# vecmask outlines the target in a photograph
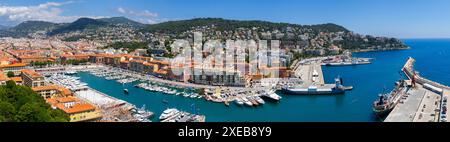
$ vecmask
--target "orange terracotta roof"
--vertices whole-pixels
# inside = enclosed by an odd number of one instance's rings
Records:
[[[32,90],[37,92],[40,91],[55,90],[57,90],[59,88],[55,85],[50,85],[46,86],[43,86],[33,87]]]
[[[61,103],[74,102],[79,101],[74,97],[63,97],[59,98],[54,99],[59,103]]]
[[[251,75],[251,78],[254,79],[262,79],[263,77],[263,75],[261,74],[257,74],[255,75]]]
[[[40,56],[26,55],[24,56],[19,56],[20,59],[40,59],[44,58],[47,59],[47,57]]]
[[[44,77],[42,75],[32,70],[28,69],[24,69],[20,71],[22,72],[22,73],[30,75],[32,77]]]
[[[85,59],[89,58],[89,55],[82,54],[76,55],[70,55],[64,54],[66,55],[62,55],[60,56],[66,58],[81,59]]]
[[[46,102],[51,105],[52,105],[52,106],[57,104],[58,103],[56,99],[52,98],[48,98],[50,99],[46,99]]]
[[[15,64],[4,65],[0,65],[0,68],[4,68],[19,67],[24,67],[28,65],[25,63],[13,63]]]
[[[146,61],[140,60],[131,60],[130,62],[143,63]]]
[[[109,54],[101,53],[99,54],[91,55],[89,56],[102,57],[108,57],[112,58],[117,57],[121,57],[121,55],[117,54]]]
[[[11,77],[10,79],[16,82],[22,82],[23,81],[21,77]]]
[[[260,67],[261,69],[268,70],[286,70],[289,68],[285,67],[271,67],[264,66]]]
[[[147,66],[152,66],[157,65],[157,64],[146,62],[142,63]]]
[[[158,74],[163,74],[164,75],[168,73],[168,71],[166,70],[158,70],[154,72]]]
[[[153,60],[150,62],[157,63],[165,65],[169,65],[169,62],[167,61],[155,60]]]
[[[57,90],[63,95],[67,96],[72,94],[72,92],[68,89],[64,87],[60,86],[57,86]]]
[[[6,81],[11,80],[2,72],[0,72],[0,81]]]
[[[93,105],[85,103],[81,103],[73,105],[74,106],[68,107],[64,106],[64,104],[60,103],[56,105],[57,107],[58,108],[69,114],[79,113],[82,112],[94,110],[96,109]]]

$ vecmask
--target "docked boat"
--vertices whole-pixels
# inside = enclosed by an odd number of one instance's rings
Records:
[[[252,97],[250,96],[246,98],[255,106],[258,106],[260,104]]]
[[[381,117],[383,117],[390,113],[393,109],[400,101],[403,95],[404,89],[406,89],[404,80],[399,80],[401,81],[396,82],[396,87],[390,93],[386,94],[380,94],[378,99],[375,101],[374,101],[372,109],[376,116]]]
[[[228,101],[225,101],[224,104],[228,107],[230,105]]]
[[[235,98],[235,103],[239,105],[243,105],[245,103],[239,98]]]
[[[65,74],[68,75],[73,75],[77,73],[76,71],[66,71]]]
[[[244,103],[245,104],[248,106],[253,106],[253,103],[248,100],[247,98],[243,97],[242,100]]]
[[[392,110],[395,105],[389,101],[389,97],[388,94],[380,94],[378,100],[376,100],[373,104],[373,108],[372,108],[374,113],[379,117],[383,117],[387,115]]]
[[[288,94],[301,95],[322,95],[337,94],[341,94],[345,93],[345,91],[354,88],[352,87],[346,87],[342,85],[342,79],[340,78],[336,78],[335,80],[335,84],[333,84],[326,86],[320,86],[312,85],[307,87],[303,86],[293,87],[286,87],[282,89],[282,91]]]
[[[260,104],[265,104],[265,101],[259,97],[257,96],[255,96],[255,100]]]
[[[166,119],[174,115],[179,112],[177,109],[173,108],[169,108],[169,109],[164,110],[162,114],[160,115],[159,119],[162,120]]]

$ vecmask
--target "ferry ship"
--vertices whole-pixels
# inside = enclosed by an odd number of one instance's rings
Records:
[[[312,86],[306,87],[302,86],[298,87],[286,87],[282,89],[282,91],[288,94],[301,95],[320,95],[337,94],[341,94],[345,93],[346,90],[350,90],[354,87],[351,86],[347,87],[342,85],[342,78],[336,78],[335,80],[335,84],[326,84],[322,86],[310,85]]]

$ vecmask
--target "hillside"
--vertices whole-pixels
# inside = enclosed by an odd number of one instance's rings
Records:
[[[86,18],[81,18],[73,22],[60,27],[50,32],[49,35],[54,35],[63,33],[67,33],[71,32],[80,31],[88,29],[93,29],[102,27],[107,25],[108,23],[103,21],[94,19]]]
[[[375,37],[368,35],[362,35],[351,31],[342,26],[331,23],[312,25],[304,25],[285,23],[279,23],[255,20],[248,21],[236,20],[231,20],[219,18],[199,18],[187,20],[170,21],[157,24],[147,25],[133,21],[124,17],[112,17],[99,19],[81,18],[71,23],[64,23],[60,24],[40,21],[28,21],[6,30],[0,30],[0,37],[10,36],[15,37],[40,37],[57,36],[63,40],[68,41],[76,41],[81,39],[94,40],[105,43],[124,42],[124,43],[133,42],[152,43],[156,41],[173,41],[173,39],[192,39],[192,32],[202,32],[205,40],[212,39],[229,40],[241,39],[268,40],[280,40],[282,48],[290,49],[307,54],[323,54],[323,50],[348,49],[355,51],[405,49],[406,45],[399,40],[394,38],[382,37]]]
[[[26,36],[32,33],[40,32],[44,32],[45,33],[49,31],[51,31],[63,25],[64,24],[60,24],[42,21],[25,21],[11,28],[0,31],[0,35],[4,36],[21,37]]]
[[[349,31],[341,26],[335,24],[327,23],[329,24],[312,25],[308,25],[304,26],[296,24],[282,23],[275,23],[271,22],[254,20],[255,21],[248,21],[228,20],[220,18],[195,18],[197,19],[174,21],[170,21],[162,23],[157,24],[149,25],[145,30],[149,32],[155,32],[172,33],[172,34],[194,29],[194,28],[199,27],[214,25],[215,29],[219,31],[225,31],[234,30],[240,28],[249,28],[258,27],[264,30],[281,30],[287,27],[310,28],[317,32],[322,31],[326,32]]]
[[[118,24],[129,25],[133,27],[140,28],[142,28],[146,25],[129,19],[124,17],[112,17],[110,18],[102,18],[97,20],[101,21],[106,22],[110,24]]]
[[[375,50],[398,49],[404,49],[407,47],[399,40],[394,38],[382,37],[375,37],[368,35],[361,35],[353,32],[339,25],[331,23],[312,25],[304,25],[284,23],[278,23],[263,21],[248,21],[230,20],[218,18],[195,18],[197,19],[175,21],[171,21],[150,25],[143,29],[143,32],[153,33],[157,35],[166,35],[172,38],[192,38],[192,32],[196,31],[201,32],[206,39],[222,39],[220,40],[234,39],[277,40],[281,40],[281,47],[298,50],[302,52],[306,50],[317,50],[315,52],[322,49],[326,50],[337,47],[343,49],[349,49],[354,51],[363,50]]]
[[[9,27],[8,26],[0,25],[0,30],[8,29]]]
[[[145,25],[131,20],[124,17],[112,17],[110,18],[95,19],[87,18],[81,18],[71,23],[55,23],[40,21],[26,21],[19,24],[11,28],[7,29],[0,30],[0,37],[5,37],[9,36],[14,37],[25,37],[35,33],[39,32],[45,35],[51,36],[55,35],[81,31],[88,30],[95,30],[101,28],[111,28],[120,26],[125,27],[136,28],[140,28]]]

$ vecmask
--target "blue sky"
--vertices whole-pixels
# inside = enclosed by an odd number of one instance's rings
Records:
[[[171,20],[189,19],[199,17],[217,17],[230,19],[247,20],[264,20],[276,22],[284,22],[302,24],[336,23],[358,33],[365,34],[403,38],[450,38],[450,0],[190,0],[77,0],[0,0],[0,25],[13,25],[26,20],[42,20],[56,22],[69,22],[80,17],[89,17],[96,18],[118,16],[125,16],[140,22],[147,23],[156,23]]]

